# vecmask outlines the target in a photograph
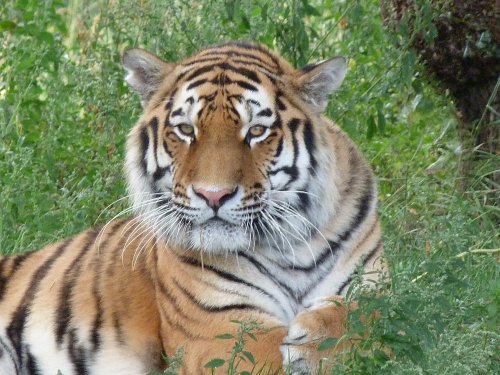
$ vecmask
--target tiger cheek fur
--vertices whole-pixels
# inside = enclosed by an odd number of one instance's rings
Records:
[[[180,62],[170,64],[141,49],[126,50],[123,61],[128,74],[125,81],[140,95],[144,112],[128,136],[125,169],[134,212],[132,219],[108,222],[102,229],[90,230],[36,252],[0,259],[0,374],[55,375],[59,369],[64,375],[143,374],[165,367],[161,352],[173,355],[178,347],[185,347],[183,374],[203,373],[206,362],[230,354],[234,341],[214,338],[218,335],[238,332],[235,322],[259,321],[263,330],[254,331],[257,341],[248,340],[244,349],[253,354],[258,368],[264,367],[279,371],[285,364],[295,373],[314,371],[320,358],[316,349],[319,339],[342,335],[346,312],[342,305],[324,304],[325,298],[342,296],[361,267],[372,280],[383,267],[381,233],[376,208],[376,187],[372,170],[346,134],[323,115],[329,95],[341,84],[347,68],[344,58],[333,58],[297,70],[268,48],[248,43],[232,42],[207,48]],[[252,371],[253,365],[248,361],[239,365],[238,371]]]

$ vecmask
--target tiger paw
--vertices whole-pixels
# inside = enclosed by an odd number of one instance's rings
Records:
[[[340,298],[334,298],[334,300],[308,309],[300,313],[289,325],[288,332],[280,348],[283,358],[284,368],[294,375],[311,374],[316,374],[319,370],[322,373],[328,369],[328,359],[332,350],[318,350],[322,342],[333,337],[339,339],[344,333],[344,328],[347,315],[347,309]],[[337,349],[342,348],[339,345]]]

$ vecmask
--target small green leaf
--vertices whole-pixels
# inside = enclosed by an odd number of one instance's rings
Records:
[[[241,14],[241,20],[239,25],[239,29],[242,33],[243,32],[250,30],[251,27],[250,22],[246,16],[245,14]]]
[[[321,16],[321,14],[316,8],[309,4],[307,0],[302,0],[302,3],[304,12],[306,15]]]
[[[247,334],[252,340],[257,341],[257,339],[255,335],[250,332],[247,332]]]
[[[370,116],[368,119],[367,134],[367,138],[370,139],[372,138],[376,131],[376,126],[375,121],[373,116]]]
[[[376,105],[377,109],[377,123],[378,129],[380,134],[383,134],[385,129],[385,123],[386,125],[385,117],[383,113],[383,106],[381,101],[377,101]]]
[[[213,359],[204,365],[204,368],[213,369],[222,366],[225,362],[224,360],[219,358],[214,358],[216,359]]]
[[[214,336],[219,339],[232,339],[235,337],[231,334],[227,333],[226,334],[222,334],[217,336]]]
[[[322,351],[333,348],[337,345],[338,341],[338,339],[333,337],[331,337],[324,340],[320,343],[318,347],[318,351]]]
[[[378,361],[382,363],[384,363],[389,360],[389,358],[386,353],[379,349],[375,349],[374,352],[374,358]]]
[[[245,357],[253,364],[255,365],[255,360],[253,356],[250,352],[246,351],[244,351],[242,352]]]
[[[8,30],[6,31],[9,31],[15,29],[17,26],[18,25],[14,22],[9,20],[1,20],[0,23],[0,32]]]

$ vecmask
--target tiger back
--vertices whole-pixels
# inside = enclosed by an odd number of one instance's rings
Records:
[[[185,349],[183,374],[203,373],[206,362],[230,353],[233,341],[217,339],[217,335],[236,332],[237,326],[232,321],[257,321],[264,329],[257,334],[257,342],[249,340],[247,349],[261,366],[278,370],[285,364],[297,372],[314,372],[320,357],[310,343],[342,333],[345,309],[326,300],[343,295],[360,266],[373,280],[383,267],[379,220],[376,211],[376,189],[372,170],[347,135],[323,115],[329,95],[340,85],[346,72],[346,60],[338,57],[296,70],[278,55],[264,47],[248,43],[232,42],[206,48],[179,63],[168,63],[141,49],[126,50],[123,59],[129,85],[140,94],[144,111],[127,140],[126,173],[135,216],[128,220],[114,221],[38,251],[0,260],[0,374],[142,374],[165,367],[161,354],[173,355],[179,346]],[[246,362],[238,370],[253,369],[253,363]]]

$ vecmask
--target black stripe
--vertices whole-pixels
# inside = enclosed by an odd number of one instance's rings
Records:
[[[284,139],[282,135],[279,140],[278,146],[275,152],[274,157],[274,158],[278,158],[281,154],[283,150]]]
[[[102,298],[99,291],[102,277],[102,267],[103,263],[100,259],[96,259],[96,265],[92,289],[92,293],[94,297],[95,301],[96,315],[92,327],[90,335],[93,352],[97,351],[100,347],[101,342],[100,331],[103,321],[103,315]],[[105,249],[111,238],[120,227],[124,226],[127,221],[114,222],[105,239],[98,245],[104,249]],[[108,266],[112,269],[115,265],[113,264]],[[119,245],[122,244],[120,240]]]
[[[155,116],[150,120],[149,125],[152,130],[153,144],[153,152],[155,159],[156,165],[158,165],[157,155],[158,139],[158,128],[159,122],[158,117]]]
[[[293,135],[294,134],[295,134],[297,130],[299,125],[300,125],[300,119],[296,118],[292,118],[287,124],[287,125],[290,129]]]
[[[250,66],[251,65],[254,67],[259,68],[274,84],[274,80],[273,75],[277,75],[279,71],[280,70],[273,67],[272,67],[265,62],[261,60],[263,62],[261,63],[257,62],[257,60],[250,60],[235,58],[237,59],[232,59],[231,61],[237,64],[242,64],[246,66]]]
[[[140,155],[142,156],[140,161],[143,172],[146,176],[147,172],[146,155],[146,154],[149,147],[149,138],[146,127],[143,127],[140,132]]]
[[[76,344],[80,341],[77,336],[75,327],[68,332],[68,347],[69,355],[77,375],[88,375],[89,373],[87,366],[88,359],[86,351],[83,345]]]
[[[287,166],[279,168],[274,170],[270,170],[268,173],[271,175],[275,175],[279,173],[280,172],[284,172],[284,173],[289,175],[290,177],[288,183],[287,181],[287,185],[296,180],[298,176],[298,170],[296,166],[292,165],[293,166]]]
[[[38,367],[37,361],[36,360],[30,351],[29,346],[28,346],[26,350],[27,350],[26,357],[26,369],[28,374],[31,375],[41,375],[41,373]]]
[[[256,310],[264,313],[268,312],[264,311],[257,307],[252,305],[246,304],[232,304],[220,306],[218,306],[202,305],[198,304],[198,306],[202,307],[205,311],[214,312],[222,312],[232,310]]]
[[[208,72],[212,72],[215,68],[219,68],[226,71],[231,71],[242,75],[250,80],[259,84],[262,83],[258,76],[254,71],[241,67],[237,67],[232,65],[225,62],[220,63],[207,65],[197,69],[192,72],[186,79],[186,81],[190,81],[199,76]],[[179,75],[178,80],[182,79],[188,72],[186,72]]]
[[[0,277],[2,277],[3,273],[3,269],[5,266],[5,265],[9,259],[10,258],[4,257],[3,256],[0,260]]]
[[[262,312],[267,313],[258,307],[248,304],[232,304],[222,305],[218,306],[208,305],[200,301],[192,294],[187,289],[180,285],[178,281],[174,279],[174,283],[179,290],[191,301],[204,311],[213,312],[222,312],[232,310],[253,310]]]
[[[193,71],[186,79],[186,81],[190,81],[199,76],[205,73],[213,71],[213,69],[218,65],[216,64],[211,64],[204,66]],[[185,75],[191,71],[191,70],[185,72],[180,74],[177,79],[177,81],[181,80]]]
[[[9,277],[11,277],[28,257],[34,254],[34,252],[26,252],[26,253],[19,255],[14,258]]]
[[[198,64],[201,64],[205,62],[210,62],[219,61],[222,59],[219,57],[209,57],[205,58],[201,58],[185,63],[181,63],[183,64],[181,65],[186,67]]]
[[[217,50],[207,51],[205,53],[202,52],[203,56],[216,56],[216,57],[201,59],[198,61],[202,62],[220,60],[224,59],[224,56],[229,56],[232,62],[248,65],[253,65],[264,69],[271,73],[276,72],[280,72],[280,68],[276,60],[271,59],[274,64],[274,66],[263,60],[257,56],[253,54],[243,52],[234,50],[225,51]],[[270,56],[266,54],[268,57]]]
[[[342,283],[335,294],[336,295],[343,295],[341,294],[345,291],[344,290],[351,282],[357,275],[357,270],[356,270],[351,274],[350,274],[348,278]]]
[[[279,301],[272,295],[265,290],[255,285],[232,274],[209,265],[202,264],[195,259],[186,257],[182,257],[181,260],[183,263],[191,265],[199,268],[204,270],[208,270],[214,272],[218,276],[224,279],[235,283],[242,284],[251,288],[257,290],[262,294],[273,300],[275,302],[279,304]]]
[[[9,282],[17,271],[28,257],[35,253],[33,252],[27,252],[20,255],[18,255],[12,258],[6,257],[1,259],[0,264],[0,301],[2,300],[6,291]],[[9,259],[12,259],[12,263],[10,267],[10,272],[7,276],[3,274],[3,268]]]
[[[169,301],[169,306],[173,307],[175,311],[175,315],[178,316],[191,323],[192,324],[179,324],[175,322],[168,318],[168,312],[161,310],[161,314],[167,319],[168,323],[178,330],[182,331],[185,336],[191,339],[199,339],[203,337],[198,333],[194,333],[187,329],[194,323],[195,324],[199,323],[199,321],[194,319],[191,315],[187,315],[181,308],[176,298],[172,295],[168,289],[160,279],[158,284],[160,291],[165,298]]]
[[[298,192],[297,194],[299,198],[299,209],[303,211],[303,212],[307,211],[310,206],[310,199],[309,195],[305,192]]]
[[[258,91],[257,87],[251,84],[241,80],[237,80],[232,82],[243,88],[252,91],[256,92],[257,91]]]
[[[277,110],[283,111],[287,109],[286,105],[284,103],[281,98],[282,94],[283,93],[278,92],[276,95],[275,101],[276,107],[279,109]]]
[[[291,297],[295,296],[294,291],[287,285],[283,283],[279,280],[263,265],[254,258],[248,254],[243,252],[238,252],[238,256],[242,257],[246,259],[262,274],[269,278],[273,282],[277,285]]]
[[[343,283],[339,286],[338,291],[334,294],[340,295],[343,293],[345,289],[358,274],[358,269],[356,268]],[[368,252],[363,261],[362,266],[364,268],[371,257],[378,251],[382,244],[382,240],[379,240],[374,248]]]
[[[184,113],[182,109],[182,107],[179,108],[175,110],[171,113],[171,117],[182,116],[184,115]]]
[[[25,324],[27,317],[30,312],[31,305],[36,294],[40,283],[50,270],[55,261],[58,259],[72,241],[71,239],[70,239],[63,242],[45,262],[38,267],[31,280],[29,285],[24,294],[20,304],[14,313],[12,318],[6,330],[9,338],[12,343],[18,357],[21,358],[23,333],[25,328]]]
[[[193,82],[189,84],[186,90],[190,90],[199,86],[207,82],[207,79],[200,79],[198,80]]]
[[[360,201],[358,201],[357,207],[358,211],[356,215],[352,221],[349,229],[341,235],[339,237],[341,241],[345,241],[350,238],[352,234],[361,224],[365,220],[372,202],[374,198],[374,193],[372,183],[372,177],[373,176],[369,175],[366,181],[367,187]]]
[[[56,326],[55,328],[56,342],[59,348],[61,347],[64,336],[68,330],[72,315],[72,300],[73,292],[83,261],[85,253],[89,251],[90,246],[94,244],[99,232],[95,230],[91,230],[87,234],[86,242],[85,243],[79,252],[64,272],[64,281],[59,294],[59,300],[57,310],[57,315],[55,320]]]
[[[243,49],[249,50],[258,51],[262,53],[271,59],[281,73],[281,70],[279,62],[275,55],[274,55],[269,51],[263,47],[257,44],[254,44],[246,42],[238,41],[240,42],[230,42],[222,44],[218,46],[215,46],[214,49],[228,46],[229,47],[233,46],[236,47]]]
[[[8,280],[8,279],[12,274],[13,272],[10,273],[10,275],[6,276],[3,275],[3,269],[9,258],[5,257],[0,260],[0,301],[1,301],[5,292],[7,286]]]
[[[273,113],[271,109],[270,108],[266,108],[257,113],[256,117],[271,117]]]
[[[227,108],[238,120],[240,117],[240,115],[236,109],[232,106],[228,106]]]
[[[169,306],[173,307],[177,315],[190,322],[198,322],[198,320],[196,320],[191,316],[187,314],[182,309],[179,304],[179,303],[175,297],[170,292],[168,288],[164,285],[163,281],[159,278],[158,283],[160,291],[165,298],[169,301]]]
[[[172,327],[175,331],[179,331],[183,333],[186,337],[192,340],[195,339],[205,339],[208,337],[204,337],[198,334],[193,334],[192,332],[188,331],[186,326],[173,321],[169,314],[163,310],[160,311],[160,316],[162,320]],[[211,340],[214,337],[210,337]]]
[[[328,246],[322,251],[320,255],[316,260],[316,262],[312,262],[309,266],[296,266],[294,265],[287,267],[297,271],[308,273],[312,271],[316,268],[320,266],[326,261],[330,258],[335,260],[336,256],[336,253],[341,245],[335,241],[328,241]]]
[[[153,179],[156,181],[160,180],[161,179],[169,172],[170,172],[170,166],[166,166],[168,167],[158,167],[154,173],[153,175]]]
[[[293,159],[292,166],[289,170],[293,173],[290,173],[290,180],[287,182],[286,187],[288,186],[298,178],[299,172],[296,166],[297,161],[299,152],[299,146],[297,136],[297,130],[299,125],[301,121],[296,118],[292,118],[287,124],[292,134],[293,155]]]
[[[375,247],[369,252],[367,254],[364,259],[362,264],[363,268],[366,267],[367,264],[380,248],[382,245],[382,241],[383,240],[379,239]]]
[[[114,330],[116,334],[116,340],[118,344],[123,345],[126,343],[121,320],[120,315],[115,309],[112,314],[113,326]]]
[[[352,235],[360,226],[362,222],[366,219],[373,197],[373,189],[371,185],[371,177],[369,177],[368,186],[361,200],[357,205],[357,212],[355,216],[349,224],[348,229],[338,236],[338,241],[329,241],[329,246],[325,248],[319,256],[315,264],[313,261],[309,266],[299,267],[290,266],[289,268],[305,272],[309,272],[323,263],[327,259],[329,254],[341,247],[343,242],[349,240]]]
[[[304,142],[310,158],[310,164],[313,169],[315,169],[317,165],[317,162],[315,156],[315,141],[312,123],[310,121],[306,121],[303,127],[303,134]]]
[[[235,67],[229,64],[225,63],[221,64],[220,64],[222,69],[229,70],[233,71],[244,76],[254,82],[259,84],[262,82],[261,81],[256,72],[253,71],[242,67]]]

